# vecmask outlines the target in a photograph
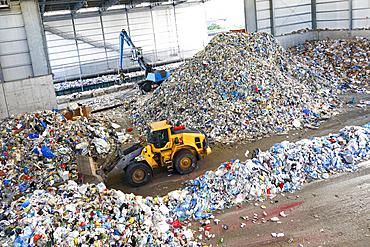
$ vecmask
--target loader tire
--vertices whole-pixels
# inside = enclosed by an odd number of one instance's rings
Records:
[[[143,86],[142,84],[142,90],[145,92],[150,92],[152,88],[152,86],[150,82],[146,82]]]
[[[186,149],[182,149],[175,154],[174,161],[174,166],[177,172],[182,175],[188,174],[192,172],[193,172],[197,165],[197,160],[195,156],[191,151]]]
[[[151,170],[145,163],[140,162],[138,163],[133,163],[129,165],[126,171],[126,175],[131,186],[134,187],[139,187],[145,185],[150,179],[152,175]]]

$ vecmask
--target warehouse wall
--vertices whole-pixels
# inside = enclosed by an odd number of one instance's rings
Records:
[[[320,29],[352,29],[368,27],[370,26],[370,0],[335,0],[331,1],[325,0],[303,0],[299,1],[291,0],[256,0],[257,26],[257,30],[270,33],[274,35],[279,35],[288,33],[303,29],[311,29],[315,30]]]
[[[36,0],[23,0],[19,2],[11,1],[9,7],[0,9],[0,118],[13,114],[19,114],[39,110],[50,109],[57,106],[52,79],[50,75],[50,71],[46,49],[38,3]]]
[[[280,36],[275,36],[275,37],[285,49],[289,48],[289,47],[304,43],[305,43],[306,40],[322,40],[327,38],[332,39],[348,39],[349,37],[360,36],[366,37],[370,37],[370,30],[352,30],[340,31],[328,30],[326,31],[308,31],[303,33],[299,33],[291,34]]]
[[[104,73],[118,68],[119,50],[119,33],[123,28],[128,32],[135,46],[142,47],[145,59],[152,63],[183,59],[191,56],[203,48],[207,42],[207,34],[203,3],[184,3],[176,6],[170,5],[161,5],[154,8],[137,8],[128,10],[122,9],[109,10],[100,14],[98,11],[79,13],[73,16],[69,15],[44,16],[44,25],[51,67],[55,80],[66,79],[70,77],[82,76],[93,73]],[[125,51],[124,68],[138,66],[137,62],[131,62],[129,48],[125,44]]]
[[[0,61],[3,81],[11,81],[28,78],[28,76],[34,77],[29,47],[28,45],[26,31],[20,5],[16,5],[9,9],[2,9],[0,13]]]
[[[51,74],[46,76],[35,77],[28,79],[18,80],[11,83],[1,83],[0,85],[0,118],[3,118],[9,115],[23,114],[29,112],[33,112],[39,110],[50,110],[57,107],[56,97],[53,84],[51,83],[52,79]],[[3,98],[1,95],[5,95]]]

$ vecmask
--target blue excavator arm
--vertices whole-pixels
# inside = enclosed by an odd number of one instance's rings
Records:
[[[152,66],[145,62],[143,57],[142,54],[142,50],[140,47],[136,47],[127,33],[123,28],[120,34],[120,44],[119,50],[120,54],[119,61],[119,65],[121,73],[122,75],[123,67],[123,59],[124,43],[128,43],[127,44],[131,50],[131,55],[132,55],[131,59],[138,62],[140,66],[145,72],[145,76],[147,81],[150,81],[156,83],[163,81],[169,77],[169,71],[161,70],[153,70]],[[144,84],[145,82],[141,83]]]

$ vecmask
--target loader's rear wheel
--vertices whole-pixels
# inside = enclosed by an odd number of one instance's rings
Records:
[[[191,151],[186,149],[182,149],[175,154],[174,161],[174,166],[177,172],[182,175],[191,173],[192,172],[193,172],[197,165],[197,161],[195,156]]]
[[[134,163],[128,166],[126,173],[128,179],[131,186],[136,187],[142,186],[146,184],[150,179],[152,174],[151,173],[151,169],[145,164],[141,162],[137,163]]]
[[[143,86],[142,84],[142,90],[145,92],[150,92],[152,88],[152,86],[150,82],[146,82]]]

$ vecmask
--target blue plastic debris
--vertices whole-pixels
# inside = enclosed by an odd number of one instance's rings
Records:
[[[55,156],[51,150],[49,150],[51,149],[45,146],[43,146],[42,148],[41,146],[41,151],[43,156],[50,158],[54,158]]]

